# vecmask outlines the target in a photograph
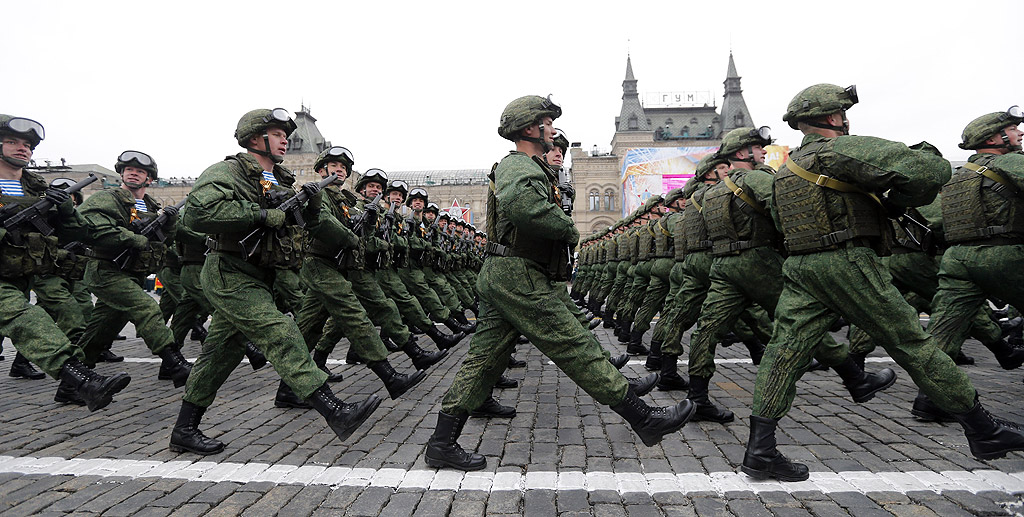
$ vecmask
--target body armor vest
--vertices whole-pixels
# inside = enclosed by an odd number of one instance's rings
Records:
[[[674,256],[674,239],[666,224],[668,220],[673,214],[668,214],[660,219],[654,224],[653,229],[655,233],[655,239],[654,237],[655,247],[654,256],[658,258],[670,258]]]
[[[997,170],[988,168],[998,155],[987,155],[970,165],[959,167],[949,182],[943,187],[941,205],[945,229],[945,239],[951,244],[1010,244],[1024,242],[1024,200],[1017,189],[1003,178]],[[1001,180],[994,179],[990,174]]]
[[[652,257],[653,246],[655,245],[654,240],[655,236],[653,232],[653,227],[650,221],[642,226],[640,228],[637,234],[637,262],[640,262],[648,260]]]
[[[59,256],[58,237],[55,235],[45,236],[35,231],[25,231],[20,242],[15,244],[10,237],[4,237],[0,245],[0,278],[14,278],[53,273],[56,269]],[[39,196],[45,188],[45,182],[41,179],[35,182],[31,176],[22,180],[24,196],[10,196],[0,193],[0,203],[4,207],[11,207],[11,215],[41,200]],[[38,185],[38,191],[31,188]],[[19,207],[15,211],[12,207]],[[51,227],[55,222],[51,220]]]
[[[702,215],[704,196],[708,189],[704,188],[699,190],[692,195],[683,212],[683,219],[682,224],[685,237],[686,249],[686,253],[706,250],[711,248],[712,242],[708,237],[708,232],[703,215]]]
[[[676,261],[683,261],[687,252],[687,240],[685,232],[686,227],[683,218],[683,212],[670,215],[667,226],[670,230],[672,234],[672,238],[674,245],[674,251],[673,255]]]
[[[879,204],[867,194],[854,192],[843,192],[823,187],[796,175],[785,163],[775,177],[773,185],[774,198],[783,233],[785,249],[791,254],[803,254],[842,248],[847,241],[856,240],[869,245],[881,256],[889,255],[892,238],[891,228]],[[789,161],[808,166],[807,170],[817,173],[814,155],[829,142],[815,142],[806,146],[790,156]]]
[[[702,212],[707,228],[708,236],[713,243],[712,256],[735,255],[746,249],[772,245],[777,235],[770,217],[762,213],[735,194],[724,182],[707,190],[704,197],[704,208]],[[742,189],[744,172],[734,173],[736,183]],[[739,228],[750,227],[752,230],[741,235]]]
[[[614,235],[605,242],[603,254],[603,263],[618,261],[618,235]]]

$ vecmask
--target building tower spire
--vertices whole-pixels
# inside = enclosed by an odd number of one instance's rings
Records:
[[[631,63],[631,58],[627,54],[626,72],[624,81],[622,83],[623,90],[622,99],[622,105],[619,117],[616,118],[616,131],[650,131],[650,127],[646,115],[640,102],[637,87],[637,81],[634,76]]]
[[[727,74],[724,84],[724,99],[722,107],[722,116],[723,134],[735,128],[755,126],[742,95],[741,78],[738,74],[732,52],[730,51]]]

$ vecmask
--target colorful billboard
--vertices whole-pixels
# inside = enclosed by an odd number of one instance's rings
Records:
[[[623,162],[621,176],[622,186],[622,215],[627,214],[635,210],[653,195],[662,195],[675,188],[681,187],[694,175],[696,164],[705,156],[718,150],[717,146],[697,147],[636,148],[628,150]],[[788,146],[767,146],[766,163],[777,169],[788,157]]]

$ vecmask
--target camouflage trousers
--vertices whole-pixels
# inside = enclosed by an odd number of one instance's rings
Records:
[[[428,284],[436,293],[440,299],[450,311],[459,312],[464,310],[458,297],[443,274],[437,271],[432,267],[423,267],[424,276]]]
[[[688,371],[690,375],[710,379],[716,371],[714,360],[717,344],[741,317],[751,328],[756,329],[755,334],[762,343],[770,342],[772,330],[771,322],[766,319],[759,322],[757,315],[747,310],[753,304],[760,306],[767,315],[775,315],[783,287],[782,271],[783,261],[781,255],[770,247],[759,247],[745,250],[736,255],[714,257],[709,274],[710,284],[707,296],[702,306],[696,329],[691,336]],[[826,332],[820,336],[815,355],[825,366],[837,365],[848,357],[848,345],[838,343]],[[833,315],[833,323],[838,318]]]
[[[283,313],[290,313],[296,315],[302,303],[303,292],[300,280],[298,269],[280,269],[277,273],[273,285],[273,290],[275,299],[278,309]]]
[[[400,314],[406,321],[422,330],[427,330],[434,325],[417,299],[413,297],[398,273],[394,268],[389,267],[375,272],[376,280],[383,291],[396,305]]]
[[[180,280],[180,267],[173,268],[166,265],[157,272],[157,277],[162,285],[162,290],[160,294],[159,305],[161,313],[165,324],[171,319],[178,304],[181,303],[183,296],[183,290]]]
[[[349,270],[346,277],[351,284],[354,292],[359,302],[364,308],[371,321],[381,327],[381,334],[399,345],[404,345],[409,339],[411,333],[408,327],[403,323],[401,315],[395,302],[388,298],[378,283],[374,272],[364,269],[359,270]],[[332,332],[331,328],[340,324],[335,321],[329,321],[324,332],[326,337],[331,336],[336,344],[338,333]]]
[[[421,306],[431,317],[437,321],[443,321],[447,319],[451,316],[451,310],[442,303],[437,293],[431,288],[427,282],[422,268],[415,266],[408,267],[399,269],[398,273],[411,295],[417,299]]]
[[[177,307],[171,320],[171,330],[176,343],[183,343],[187,334],[194,326],[197,320],[205,321],[213,311],[212,307],[207,299],[200,282],[200,276],[203,264],[183,264],[180,273],[180,281],[183,292],[182,302]]]
[[[94,308],[92,295],[83,279],[74,281],[72,287],[72,293],[76,302],[80,308],[85,321],[87,322],[91,317],[92,311]]]
[[[326,325],[329,316],[337,330],[349,339],[353,351],[365,361],[374,362],[386,359],[388,352],[365,310],[358,300],[352,288],[352,284],[345,278],[345,274],[329,261],[319,257],[307,255],[304,259],[300,275],[302,281],[307,288],[296,321],[309,351],[315,348],[320,351],[330,353],[339,339],[335,339],[328,348],[324,339]],[[325,344],[324,348],[318,347],[321,343]]]
[[[621,313],[624,320],[633,321],[644,299],[649,285],[651,281],[651,271],[653,260],[644,260],[635,265],[633,269],[633,280],[631,284],[626,287],[629,294],[624,303],[620,303],[619,313]]]
[[[669,286],[665,300],[664,305],[661,309],[662,316],[658,323],[655,327],[652,336],[652,342],[664,342],[668,332],[667,316],[676,308],[677,295],[685,277],[683,261],[674,261],[669,274]]]
[[[79,347],[75,346],[58,327],[42,307],[30,304],[28,294],[29,278],[12,279],[0,278],[0,336],[5,336],[10,339],[16,350],[51,377],[57,379],[65,362],[70,359],[85,360],[84,355]]]
[[[87,322],[82,310],[82,306],[75,297],[73,291],[75,282],[67,280],[57,275],[39,275],[32,278],[32,289],[36,295],[36,302],[38,306],[42,307],[55,322],[60,330],[73,342],[77,342],[85,330]],[[89,301],[91,307],[91,295]]]
[[[471,307],[475,302],[475,292],[471,287],[466,285],[466,281],[462,276],[460,271],[451,271],[445,274],[445,275],[450,285],[457,295],[462,307]]]
[[[663,315],[660,325],[665,324],[665,334],[662,349],[664,354],[675,355],[683,355],[682,338],[683,334],[696,323],[710,285],[709,275],[712,259],[708,251],[689,252],[684,259],[681,268],[683,279],[678,291]]]
[[[936,257],[920,252],[895,254],[881,259],[887,265],[896,287],[917,311],[930,314],[933,312],[932,301],[937,293],[939,285],[939,264],[942,257]],[[970,325],[969,335],[985,344],[993,343],[1002,339],[1002,331],[989,315],[987,303],[983,301],[975,313]],[[867,354],[875,349],[875,344],[866,333],[854,326],[850,326],[849,337],[851,353]]]
[[[142,338],[153,354],[158,354],[166,348],[175,346],[173,335],[163,320],[158,303],[143,289],[144,275],[140,273],[131,274],[120,271],[111,262],[92,260],[87,266],[84,280],[88,285],[89,289],[98,299],[81,339],[80,344],[85,354],[87,364],[94,364],[102,351],[109,345],[130,320],[135,326],[136,333]]]
[[[522,334],[585,391],[601,404],[614,405],[623,401],[628,387],[627,381],[608,361],[608,356],[592,333],[582,327],[568,310],[559,290],[566,291],[564,282],[550,281],[535,262],[520,257],[489,257],[483,264],[476,287],[480,295],[481,315],[465,358],[442,402],[442,411],[451,414],[465,414],[480,405],[490,394],[495,382],[505,369],[516,338]]]
[[[606,312],[609,311],[613,314],[617,313],[619,307],[626,295],[625,292],[627,286],[631,284],[632,278],[630,271],[632,264],[627,259],[617,262],[613,283],[606,302]]]
[[[935,308],[928,330],[943,350],[954,356],[958,353],[975,320],[977,307],[989,296],[997,298],[1006,303],[1019,309],[1024,308],[1024,271],[1021,266],[1024,262],[1024,244],[995,246],[953,246],[947,249],[942,258],[939,274],[939,288],[933,303]]]
[[[663,308],[671,286],[670,274],[675,264],[674,258],[657,258],[652,260],[649,276],[650,280],[634,320],[633,331],[645,332],[651,328],[651,323],[656,313]]]
[[[262,268],[249,264],[236,257],[212,251],[207,257],[201,273],[201,283],[214,312],[207,339],[186,383],[183,400],[202,407],[209,407],[215,398],[217,391],[244,357],[246,340],[251,341],[262,351],[281,378],[300,398],[305,399],[326,382],[327,375],[314,364],[297,325],[293,319],[278,311],[273,292],[274,278],[278,270]]]
[[[951,413],[964,413],[974,406],[975,391],[969,379],[939,347],[935,340],[922,329],[916,312],[893,285],[891,275],[874,251],[864,246],[787,257],[783,266],[783,289],[776,312],[774,331],[758,370],[752,409],[754,415],[777,419],[786,415],[795,397],[797,381],[807,367],[821,340],[838,314],[865,331],[906,371],[921,390],[940,408]]]
[[[603,306],[613,289],[617,273],[618,265],[618,261],[610,261],[605,264],[601,276],[600,282],[595,285],[596,292],[591,292],[591,298],[595,300],[595,305],[599,300]]]

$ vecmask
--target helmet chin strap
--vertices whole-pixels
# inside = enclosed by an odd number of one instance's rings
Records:
[[[1003,144],[996,146],[991,146],[994,148],[1005,148],[1010,152],[1021,151],[1022,147],[1020,144],[1016,145],[1011,145],[1009,137],[1004,128],[1000,133]],[[4,159],[6,160],[6,156]]]
[[[553,143],[546,142],[544,138],[544,133],[545,133],[543,124],[539,124],[539,137],[530,137],[522,136],[521,139],[529,142],[536,143],[541,145],[543,150],[543,155],[547,153],[553,149]],[[547,163],[546,156],[545,157],[545,163]]]
[[[23,168],[29,164],[29,161],[15,158],[7,156],[3,152],[3,147],[0,143],[0,159],[12,166],[18,168]]]
[[[268,133],[264,132],[262,136],[263,140],[265,144],[265,150],[261,150],[251,147],[247,147],[246,149],[252,152],[269,158],[276,164],[282,163],[285,157],[272,154],[269,149],[270,148],[269,141],[269,137]]]
[[[838,126],[832,125],[819,122],[805,121],[805,123],[814,127],[835,131],[839,132],[843,135],[849,135],[849,122],[845,114],[845,110],[842,113],[843,126]]]

